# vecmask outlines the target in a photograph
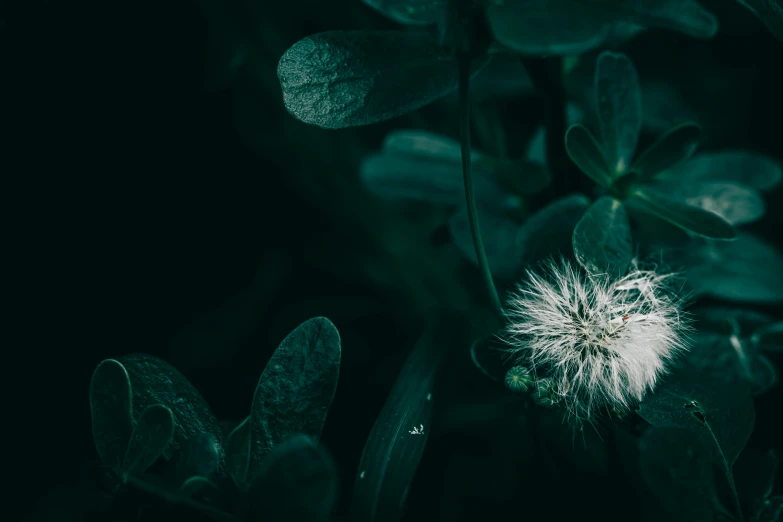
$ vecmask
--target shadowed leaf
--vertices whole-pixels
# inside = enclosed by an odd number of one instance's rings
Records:
[[[597,273],[609,273],[622,274],[630,263],[633,256],[630,228],[627,214],[621,201],[608,196],[604,196],[598,200],[590,207],[576,226],[573,235],[573,249],[577,260],[588,272]]]
[[[767,27],[770,32],[779,40],[783,43],[783,0],[739,0],[737,1],[752,11]]]
[[[274,447],[293,435],[298,433],[310,436],[318,441],[337,386],[341,353],[339,334],[333,324],[325,317],[317,317],[304,322],[289,334],[279,345],[260,377],[252,402],[250,420],[251,456],[249,480],[253,479],[262,460]]]
[[[128,476],[142,473],[163,455],[173,438],[175,421],[171,410],[165,406],[159,404],[146,407],[137,421],[123,461],[122,469],[124,480]]]
[[[237,487],[241,490],[246,490],[248,486],[247,482],[247,478],[250,462],[250,417],[248,417],[232,430],[227,437],[225,447],[227,472],[234,482]]]
[[[701,130],[699,126],[691,121],[676,126],[665,133],[637,157],[632,166],[632,170],[638,174],[642,179],[651,179],[660,173],[677,166],[681,163],[688,160],[698,146],[701,135]]]
[[[682,182],[699,182],[703,181],[718,182],[729,182],[734,183],[758,190],[770,190],[780,183],[783,171],[779,162],[768,156],[756,152],[740,150],[730,150],[718,152],[702,153],[677,167],[662,173],[658,179],[670,179]]]
[[[96,449],[103,463],[115,472],[119,472],[133,431],[132,402],[131,384],[126,369],[119,361],[108,359],[101,362],[96,368],[93,374],[90,385],[90,402],[93,437]]]
[[[654,1],[630,1],[626,3],[626,7],[633,12],[638,23],[651,27],[674,30],[695,38],[704,39],[712,38],[717,33],[719,25],[717,17],[705,9],[697,0],[658,0]]]
[[[668,182],[656,183],[649,186],[674,201],[715,213],[732,225],[737,225],[749,223],[759,220],[765,214],[766,206],[762,197],[756,190],[729,182],[696,181],[692,182],[672,180]]]
[[[277,71],[282,89],[285,108],[302,122],[333,129],[371,124],[397,117],[432,102],[457,88],[457,61],[440,46],[437,34],[411,31],[330,31],[306,37],[287,50],[280,60]]]
[[[534,214],[526,220],[519,234],[519,240],[522,246],[522,256],[523,266],[537,263],[548,257],[562,255],[568,257],[572,250],[572,240],[574,228],[587,210],[589,205],[589,199],[581,194],[571,194],[549,204]]]
[[[436,23],[441,17],[446,9],[447,0],[363,0],[364,3],[374,8],[387,17],[396,22],[406,24],[416,25],[420,24],[424,25]]]
[[[571,159],[580,169],[585,174],[601,186],[605,188],[610,187],[613,179],[609,172],[608,162],[600,145],[587,128],[580,124],[570,126],[566,134],[565,141],[566,151]]]
[[[479,221],[486,254],[490,269],[493,275],[499,279],[510,279],[516,275],[522,264],[522,246],[518,240],[518,236],[522,225],[513,219],[479,210]],[[466,208],[461,208],[449,219],[449,229],[455,243],[463,255],[475,264],[477,264],[476,256],[468,214]]]
[[[697,235],[707,238],[714,239],[729,240],[736,238],[736,232],[730,224],[717,214],[668,199],[663,195],[655,191],[655,188],[647,187],[637,187],[631,194],[635,204],[669,222]]]
[[[783,351],[783,322],[778,322],[759,328],[752,336],[752,342],[761,350],[772,352],[778,352]]]
[[[208,433],[200,433],[192,436],[184,443],[179,458],[177,465],[177,475],[179,480],[183,482],[194,476],[209,477],[216,473],[220,465],[220,461],[222,450],[220,443],[216,440],[214,436]]]
[[[611,176],[620,176],[629,168],[635,151],[642,123],[642,109],[641,92],[638,75],[630,59],[625,55],[607,51],[598,56],[594,81],[603,148]]]

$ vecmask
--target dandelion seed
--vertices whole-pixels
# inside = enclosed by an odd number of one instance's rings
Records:
[[[635,267],[626,276],[616,279],[610,276],[589,274],[563,259],[548,264],[543,275],[528,271],[528,280],[520,285],[508,303],[509,324],[503,336],[513,357],[521,364],[529,368],[536,379],[533,399],[542,404],[559,403],[564,405],[570,415],[580,420],[589,419],[599,411],[613,411],[624,414],[651,389],[666,370],[666,364],[686,348],[683,335],[689,327],[680,309],[682,300],[676,297],[673,274],[661,275],[652,270],[641,270]]]

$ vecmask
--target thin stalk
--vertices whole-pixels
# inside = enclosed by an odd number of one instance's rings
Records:
[[[709,432],[716,446],[721,457],[725,475],[728,481],[733,499],[735,514],[738,515],[740,521],[745,521],[739,498],[734,479],[732,467],[729,464],[725,456],[718,440],[709,423],[705,422],[704,424]]]
[[[459,92],[461,153],[464,184],[468,214],[478,266],[495,312],[503,324],[505,317],[487,260],[480,229],[471,171],[470,117],[469,85],[470,81],[470,59],[462,56],[459,61]]]

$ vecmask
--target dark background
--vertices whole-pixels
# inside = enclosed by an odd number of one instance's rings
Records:
[[[344,356],[341,381],[322,437],[340,466],[344,493],[349,493],[364,442],[398,370],[432,311],[440,306],[483,306],[477,274],[471,266],[459,266],[460,280],[449,279],[440,269],[432,240],[360,188],[354,171],[361,157],[376,148],[389,128],[418,126],[456,134],[451,100],[444,100],[413,115],[371,127],[338,131],[319,130],[296,121],[283,108],[275,71],[277,60],[290,45],[309,34],[331,29],[396,28],[358,0],[259,2],[245,22],[254,36],[250,63],[235,86],[206,93],[208,22],[197,3],[183,1],[116,3],[11,0],[0,7],[2,167],[8,211],[5,256],[11,259],[8,340],[4,344],[7,409],[4,432],[12,439],[6,474],[17,484],[11,501],[25,515],[39,496],[55,485],[83,475],[84,464],[94,458],[87,393],[91,373],[100,360],[139,350],[169,358],[171,341],[185,326],[248,286],[260,269],[270,287],[253,332],[211,370],[184,371],[221,419],[239,420],[247,414],[257,378],[278,342],[301,321],[316,315],[330,316],[342,333]],[[700,43],[675,34],[644,34],[627,47],[632,57],[651,66],[639,66],[641,76],[666,70],[691,100],[714,100],[710,115],[736,122],[728,133],[716,133],[712,144],[751,148],[782,158],[783,48],[751,15],[729,1],[716,1],[713,8],[724,26],[716,39]],[[763,448],[783,440],[777,414],[781,388],[759,400],[755,444]],[[540,104],[531,96],[505,104],[505,113],[510,122],[541,120]],[[768,197],[769,215],[753,229],[780,244],[780,189]],[[693,70],[706,56],[727,75],[696,83]],[[742,82],[741,88],[728,89],[727,80]]]

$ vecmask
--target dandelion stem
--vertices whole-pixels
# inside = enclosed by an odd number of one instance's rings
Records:
[[[462,165],[467,208],[473,241],[479,268],[494,309],[501,321],[505,324],[505,317],[487,260],[480,229],[471,172],[470,118],[469,86],[470,82],[470,59],[464,55],[459,61],[459,86],[460,130]]]

